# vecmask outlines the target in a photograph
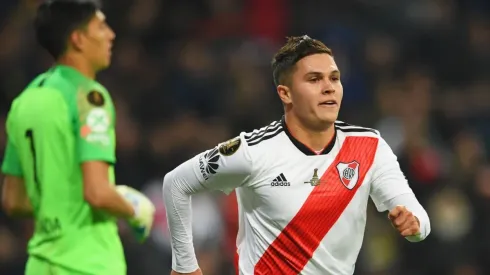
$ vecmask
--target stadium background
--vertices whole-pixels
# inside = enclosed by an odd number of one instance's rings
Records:
[[[350,123],[377,128],[395,151],[412,187],[431,217],[432,233],[424,243],[411,244],[398,236],[383,215],[370,208],[366,236],[355,274],[448,274],[469,275],[490,273],[490,166],[488,160],[490,145],[490,32],[490,2],[486,0],[414,0],[408,1],[368,0],[318,1],[254,0],[121,0],[104,2],[108,20],[117,33],[112,67],[99,76],[114,97],[117,110],[118,161],[117,168],[118,183],[131,185],[147,192],[157,204],[158,211],[152,238],[141,246],[122,228],[130,275],[169,274],[170,254],[160,188],[162,176],[187,158],[222,141],[280,118],[282,110],[273,86],[269,64],[272,56],[287,35],[309,35],[325,42],[333,50],[342,73],[345,93],[340,119]],[[36,1],[1,0],[0,10],[0,145],[5,143],[4,123],[10,102],[35,75],[45,70],[51,63],[49,57],[34,43],[31,22]],[[208,193],[194,198],[194,230],[197,253],[205,275],[234,274],[231,265],[237,221],[234,197]],[[25,259],[25,246],[33,228],[30,222],[11,220],[0,212],[0,274],[21,275]]]

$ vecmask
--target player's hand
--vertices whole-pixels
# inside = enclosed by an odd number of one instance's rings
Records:
[[[189,273],[180,273],[173,270],[172,269],[171,275],[201,275],[203,274],[201,270],[202,269],[197,269],[196,271]]]
[[[140,242],[143,242],[148,236],[152,227],[154,216],[155,208],[153,204],[145,195],[138,191],[130,187],[123,185],[117,185],[116,188],[117,192],[129,202],[134,208],[135,216],[127,221],[133,233]]]
[[[392,223],[394,227],[398,230],[403,237],[414,236],[420,234],[420,223],[417,217],[414,216],[412,212],[411,212],[404,206],[398,205],[393,209],[389,212],[388,217]]]

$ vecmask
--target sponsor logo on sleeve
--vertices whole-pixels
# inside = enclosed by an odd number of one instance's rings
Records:
[[[89,142],[97,142],[103,145],[110,145],[110,137],[108,132],[110,128],[111,123],[110,118],[108,113],[105,109],[101,108],[94,108],[89,111],[86,118],[85,123],[81,128],[81,136]]]
[[[216,174],[219,167],[218,160],[219,162],[220,156],[218,153],[218,149],[217,147],[213,149],[208,151],[200,156],[199,161],[199,168],[204,180],[208,180],[212,175]]]

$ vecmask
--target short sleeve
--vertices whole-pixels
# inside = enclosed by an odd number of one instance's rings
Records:
[[[14,144],[9,139],[6,146],[4,158],[2,164],[2,172],[7,175],[19,176],[23,176],[23,173],[21,165],[19,156],[16,148]]]
[[[378,147],[373,165],[371,188],[371,197],[377,208],[381,212],[386,211],[388,206],[384,203],[402,194],[413,194],[412,190],[409,186],[408,182],[400,167],[399,163],[395,154],[385,140],[380,137]]]
[[[193,172],[196,176],[198,180],[206,189],[219,190],[227,194],[231,193],[234,189],[244,184],[250,178],[252,171],[252,161],[247,143],[243,140],[243,136],[239,136],[235,138],[219,144],[214,148],[201,153],[192,159],[190,161],[193,168]]]
[[[77,117],[75,121],[75,126],[77,134],[77,147],[79,155],[79,162],[94,161],[104,161],[110,163],[115,163],[116,159],[115,154],[115,114],[112,102],[108,93],[96,90],[87,93],[79,92],[77,102]]]

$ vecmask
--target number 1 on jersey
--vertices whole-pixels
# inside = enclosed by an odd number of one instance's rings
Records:
[[[38,177],[37,168],[36,154],[34,138],[34,134],[32,129],[28,129],[25,133],[25,137],[30,140],[30,147],[33,159],[33,170],[34,180],[36,187],[37,190],[40,195],[41,191],[40,184]]]

